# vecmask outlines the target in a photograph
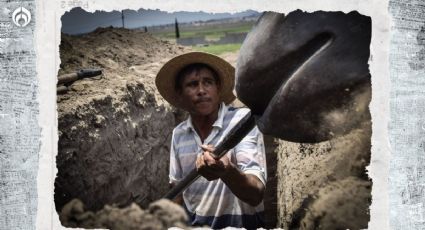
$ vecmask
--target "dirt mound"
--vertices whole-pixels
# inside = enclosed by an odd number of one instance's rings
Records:
[[[58,95],[58,102],[68,101],[58,106],[59,117],[64,113],[69,113],[78,105],[85,104],[94,98],[109,95],[113,98],[119,98],[125,90],[120,90],[129,83],[139,83],[143,84],[146,90],[153,93],[159,104],[166,104],[156,91],[154,83],[154,78],[160,67],[168,60],[172,57],[181,54],[190,50],[190,49],[170,42],[157,39],[150,34],[140,30],[132,30],[108,27],[109,28],[100,28],[88,34],[77,36],[73,36],[62,34],[60,48],[60,55],[61,61],[59,75],[66,73],[71,73],[77,70],[85,68],[99,68],[103,70],[103,74],[101,76],[74,82],[70,87],[70,91],[63,95]]]
[[[160,40],[147,33],[140,30],[132,30],[120,28],[107,27],[109,28],[99,28],[90,33],[82,35],[74,36],[62,34],[60,48],[61,65],[60,74],[66,72],[75,70],[85,66],[94,66],[114,70],[125,70],[132,66],[137,66],[159,61],[164,58],[168,58],[172,55],[176,55],[187,49],[183,46],[180,46],[165,40]]]
[[[105,205],[103,209],[97,212],[86,211],[83,203],[79,199],[74,199],[64,206],[60,214],[60,219],[62,224],[67,227],[98,228],[105,228],[113,230],[131,230],[154,229],[166,229],[172,227],[186,228],[186,223],[188,218],[184,210],[178,205],[170,201],[164,199],[156,201],[149,206],[147,210],[141,209],[137,204],[133,203],[129,206],[121,209],[114,206]]]
[[[79,36],[71,36],[63,34],[60,49],[61,62],[59,74],[69,73],[82,68],[103,68],[102,76],[77,81],[69,86],[70,90],[66,94],[58,95],[58,122],[59,134],[57,164],[58,172],[55,182],[55,202],[57,210],[61,209],[66,203],[75,198],[81,199],[89,210],[98,210],[106,204],[128,205],[133,202],[146,206],[166,193],[169,189],[168,178],[169,145],[173,127],[183,118],[183,113],[171,107],[158,95],[154,82],[155,75],[166,61],[175,56],[188,51],[188,49],[166,41],[161,41],[142,31],[117,28],[101,28],[91,33]]]

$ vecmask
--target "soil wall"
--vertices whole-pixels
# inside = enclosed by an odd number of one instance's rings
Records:
[[[135,202],[146,208],[149,203],[162,197],[169,189],[168,179],[169,151],[172,129],[182,120],[183,112],[172,108],[159,96],[154,85],[154,80],[156,73],[166,60],[185,51],[185,48],[165,41],[161,41],[142,31],[111,28],[102,28],[91,33],[79,36],[62,35],[60,50],[61,58],[61,68],[58,74],[69,73],[82,68],[101,68],[103,72],[102,76],[80,80],[68,86],[68,91],[64,94],[58,95],[58,126],[59,132],[57,163],[58,173],[55,182],[55,204],[58,211],[68,202],[75,198],[80,199],[88,210],[99,210],[106,204],[122,207]]]
[[[59,124],[61,132],[58,145],[60,152],[57,158],[58,175],[55,185],[55,197],[57,206],[60,207],[72,198],[80,198],[90,210],[101,208],[105,204],[114,204],[126,205],[135,200],[140,204],[146,205],[150,202],[157,199],[168,191],[168,167],[170,134],[176,122],[174,113],[162,106],[157,107],[153,95],[146,92],[142,84],[128,84],[125,90],[127,93],[116,102],[109,96],[101,97],[93,100],[85,106],[76,108],[73,113],[69,113],[60,117]]]
[[[281,140],[274,140],[278,146],[275,151],[277,155],[277,174],[278,226],[287,229],[366,229],[370,218],[369,213],[369,207],[371,203],[371,189],[372,183],[367,174],[366,168],[369,164],[371,151],[371,124],[368,106],[370,99],[370,86],[363,89],[359,89],[359,93],[354,99],[353,105],[364,112],[363,122],[346,134],[321,143],[311,144],[294,143]]]

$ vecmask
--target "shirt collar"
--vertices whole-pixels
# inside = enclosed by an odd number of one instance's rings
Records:
[[[220,129],[222,128],[224,116],[227,110],[228,110],[228,106],[225,105],[223,101],[220,105],[218,113],[218,115],[217,119],[212,126]],[[195,131],[192,121],[192,119],[190,115],[189,117],[186,121],[186,123],[185,127],[183,127],[186,131],[190,130]]]

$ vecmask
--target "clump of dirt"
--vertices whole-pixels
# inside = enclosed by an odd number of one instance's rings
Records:
[[[303,229],[366,229],[368,221],[370,219],[368,210],[371,200],[371,196],[370,192],[371,188],[371,182],[354,177],[347,177],[346,179],[331,182],[319,190],[316,198],[309,208],[309,210],[304,218],[300,222]]]
[[[99,210],[106,204],[115,204],[122,207],[134,202],[144,206],[166,194],[169,188],[168,179],[169,148],[172,130],[185,116],[183,112],[171,107],[158,93],[154,83],[154,79],[161,66],[170,58],[188,51],[189,49],[169,42],[160,40],[143,31],[118,28],[100,28],[91,33],[77,36],[62,35],[60,50],[61,62],[59,75],[84,68],[101,68],[103,72],[102,76],[80,80],[73,83],[66,94],[58,95],[57,100],[59,137],[57,163],[58,173],[55,182],[55,202],[57,210],[61,210],[66,203],[75,198],[81,199],[89,210]]]
[[[119,208],[115,206],[105,205],[103,209],[95,212],[85,210],[84,204],[78,199],[74,199],[66,204],[60,212],[60,219],[62,224],[66,227],[99,228],[105,228],[113,230],[132,230],[155,229],[167,229],[171,227],[187,228],[186,224],[188,220],[188,218],[184,210],[178,205],[168,200],[162,199],[155,202],[149,205],[148,209],[144,210],[140,208],[137,204],[133,203],[127,207],[123,208]]]

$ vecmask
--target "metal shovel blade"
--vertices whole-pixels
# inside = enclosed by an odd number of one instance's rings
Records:
[[[262,115],[257,124],[260,130],[264,133],[286,140],[296,142],[320,142],[346,133],[360,121],[365,114],[363,109],[357,107],[355,99],[356,93],[359,88],[370,87],[370,76],[368,68],[369,50],[371,35],[371,19],[356,12],[345,14],[341,12],[321,12],[307,13],[300,11],[295,11],[286,16],[278,13],[267,12],[262,15],[245,40],[241,48],[237,63],[236,74],[236,91],[239,99],[251,109],[255,115]]]

